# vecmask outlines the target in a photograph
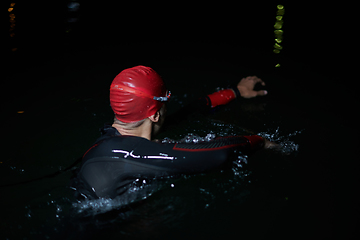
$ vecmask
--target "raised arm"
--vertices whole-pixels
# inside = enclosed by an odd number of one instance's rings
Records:
[[[179,111],[167,117],[163,129],[167,129],[167,126],[177,124],[182,121],[187,119],[189,115],[196,112],[200,112],[205,114],[211,111],[211,109],[220,105],[225,105],[237,98],[252,98],[258,96],[263,96],[267,94],[266,90],[255,91],[254,89],[256,84],[259,83],[263,86],[266,84],[259,78],[255,76],[248,76],[250,77],[243,78],[235,85],[226,89],[221,90],[205,96],[199,98],[186,106]]]

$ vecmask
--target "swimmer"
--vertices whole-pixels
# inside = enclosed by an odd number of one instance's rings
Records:
[[[153,179],[184,174],[200,173],[218,168],[228,162],[235,150],[239,150],[243,152],[252,152],[262,148],[272,148],[275,144],[257,135],[245,136],[236,136],[218,137],[208,142],[190,143],[164,143],[152,141],[153,136],[157,134],[164,123],[166,111],[166,102],[171,98],[171,92],[167,90],[162,79],[151,67],[137,66],[122,71],[113,80],[110,87],[110,104],[115,116],[113,125],[106,125],[101,130],[101,135],[83,156],[81,167],[73,184],[78,196],[82,196],[89,199],[104,198],[114,198],[126,192],[132,185],[134,181],[141,179]],[[237,98],[250,98],[267,95],[267,90],[254,91],[254,87],[258,83],[265,86],[264,82],[255,76],[244,78],[235,86],[219,91],[198,99],[196,103],[190,105],[186,111],[206,111],[217,106],[226,104]],[[184,112],[179,112],[184,116]]]

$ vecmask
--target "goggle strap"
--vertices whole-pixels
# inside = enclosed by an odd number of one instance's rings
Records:
[[[122,85],[118,84],[113,84],[110,86],[110,90],[119,90],[126,91],[126,92],[134,94],[138,96],[141,96],[153,99],[158,101],[165,102],[163,101],[168,101],[171,95],[171,93],[172,92],[168,91],[168,95],[164,97],[159,97],[153,96],[149,94],[144,92],[137,89]]]

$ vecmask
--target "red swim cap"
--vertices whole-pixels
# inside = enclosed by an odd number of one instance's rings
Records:
[[[168,100],[169,96],[166,96],[166,88],[162,79],[152,68],[143,66],[137,66],[135,67],[126,69],[119,73],[114,79],[110,87],[110,101],[111,107],[115,114],[115,117],[119,120],[126,123],[136,122],[146,118],[156,113],[162,106],[164,101]]]

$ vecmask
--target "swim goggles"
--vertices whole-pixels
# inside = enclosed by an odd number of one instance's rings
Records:
[[[145,97],[153,99],[157,101],[166,102],[170,100],[171,92],[169,91],[168,90],[166,96],[162,97],[153,96],[140,90],[126,86],[118,84],[113,84],[110,86],[110,90],[118,90],[123,91],[134,94],[138,96],[139,96]]]

